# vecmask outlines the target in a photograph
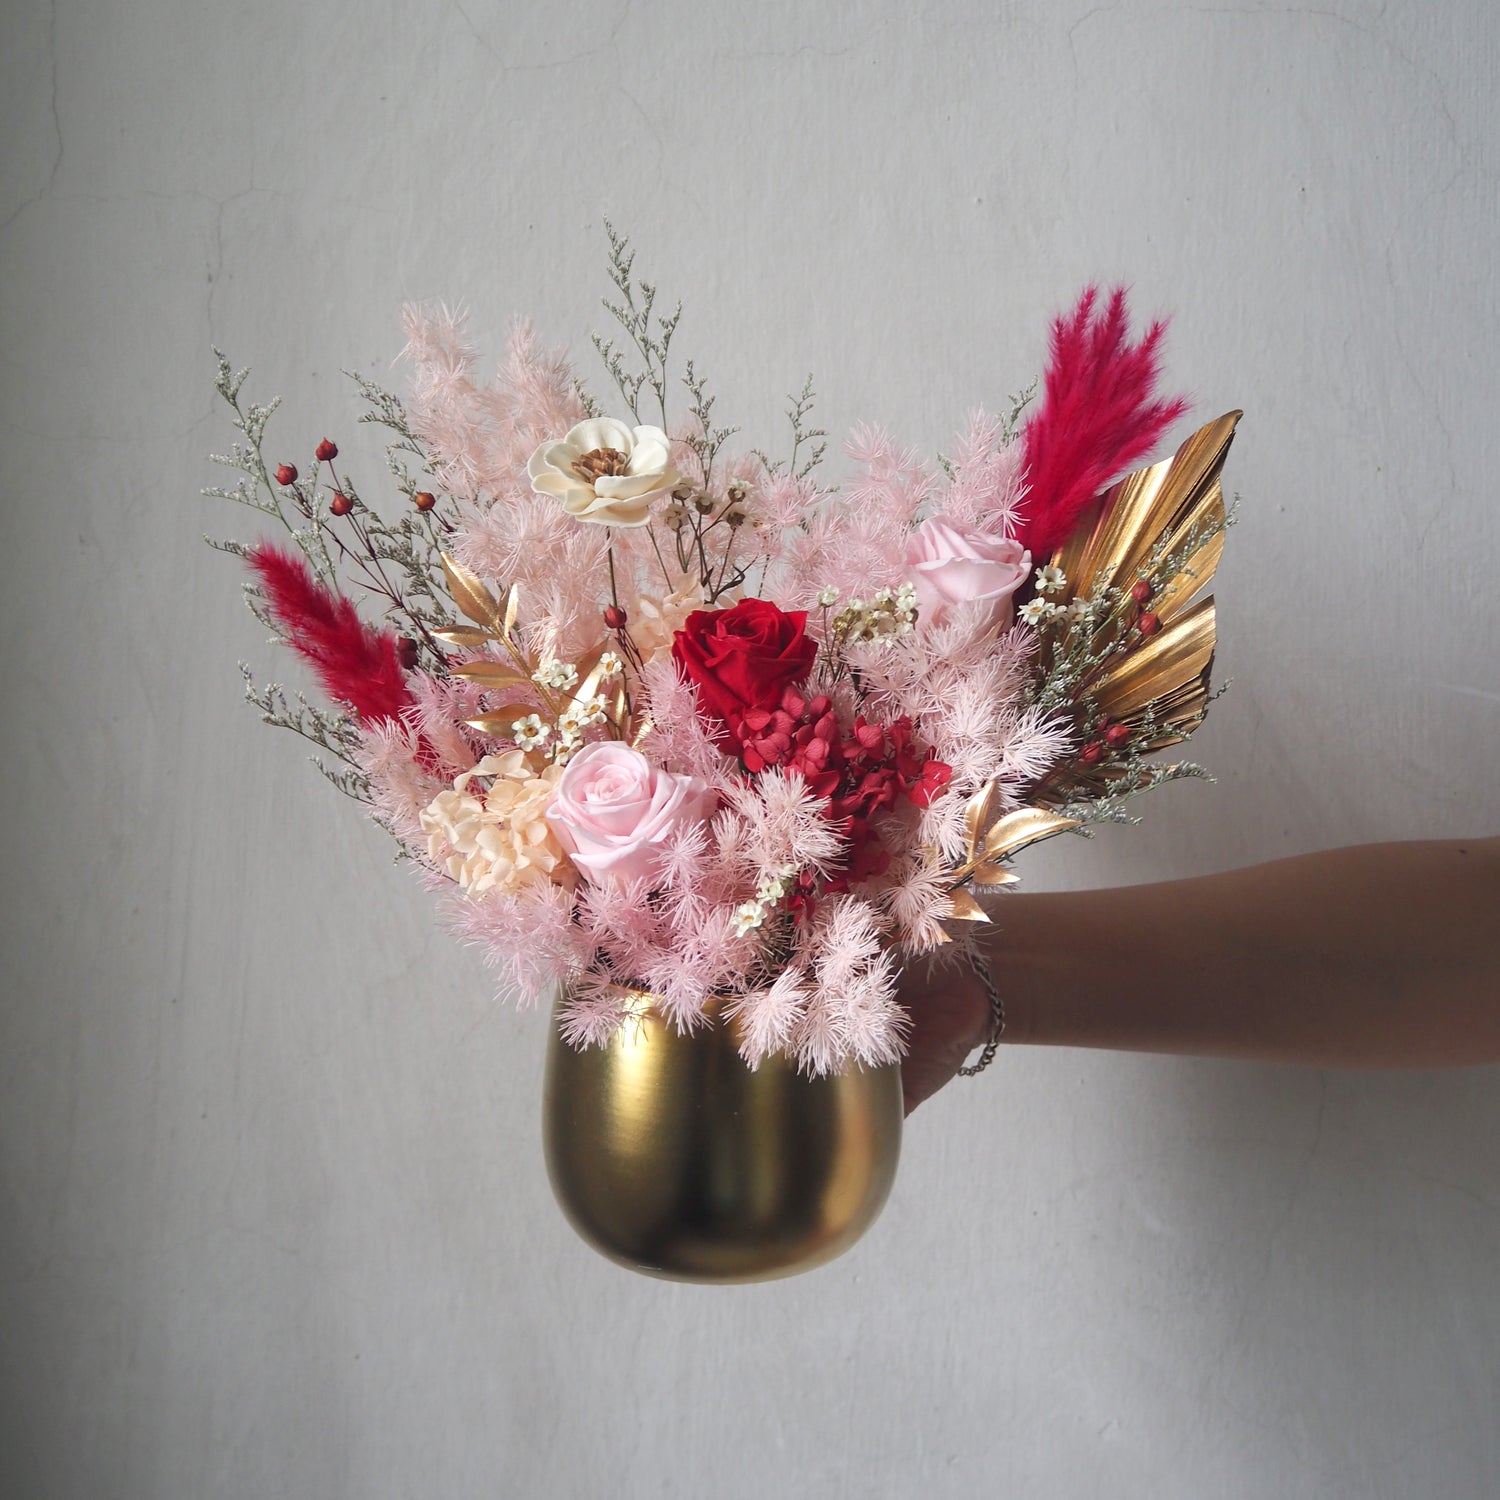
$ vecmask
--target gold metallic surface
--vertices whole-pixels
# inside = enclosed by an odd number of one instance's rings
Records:
[[[1101,584],[1129,588],[1158,543],[1165,542],[1168,552],[1211,519],[1223,520],[1223,503],[1219,480],[1241,411],[1235,410],[1193,432],[1172,457],[1126,476],[1099,499],[1093,524],[1081,524],[1052,560],[1066,574],[1069,597],[1088,596]],[[1207,584],[1219,557],[1211,544],[1194,557],[1178,579],[1190,597]],[[1165,622],[1160,595],[1152,607]],[[1174,591],[1167,606],[1175,612],[1178,596]]]
[[[977,852],[987,861],[1002,861],[1010,858],[1032,844],[1078,827],[1078,821],[1041,808],[1023,807],[1009,812],[990,825],[984,834],[982,844]]]
[[[1003,862],[1030,845],[1079,826],[1078,821],[1041,807],[1024,807],[1005,813],[999,811],[998,783],[993,778],[968,800],[964,814],[967,843],[965,860],[950,873],[955,887],[971,879],[976,887],[994,888],[1017,883],[1018,877],[1005,868]],[[952,916],[957,919],[989,921],[988,913],[962,891],[954,888],[950,893],[953,904]]]
[[[440,557],[450,597],[462,613],[491,635],[501,628],[505,612],[488,588],[479,577],[447,554],[443,552]]]
[[[663,1279],[716,1283],[768,1280],[816,1267],[850,1247],[878,1216],[894,1181],[901,1140],[902,1096],[897,1066],[811,1079],[777,1055],[752,1072],[740,1057],[730,1023],[719,1020],[691,1035],[679,1035],[641,996],[640,1014],[627,1021],[605,1046],[575,1051],[560,1038],[555,1019],[549,1033],[544,1100],[544,1145],[549,1176],[558,1201],[575,1229],[593,1247],[624,1266]]]
[[[947,920],[971,921],[988,923],[990,919],[988,912],[970,895],[960,886],[949,892],[950,910]]]
[[[1176,697],[1184,695],[1190,700],[1206,690],[1208,674],[1215,648],[1215,602],[1209,596],[1151,638],[1140,643],[1100,677],[1094,691],[1101,710],[1111,718],[1127,722],[1150,704],[1170,705],[1168,711],[1176,714]]]

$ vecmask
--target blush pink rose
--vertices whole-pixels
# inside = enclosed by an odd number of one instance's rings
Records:
[[[663,841],[676,829],[705,821],[713,811],[714,799],[706,784],[698,778],[676,775],[652,765],[642,753],[617,742],[598,742],[584,747],[569,761],[547,810],[547,820],[581,872],[594,884],[652,879]]]
[[[915,588],[921,620],[941,624],[952,607],[975,600],[987,606],[989,622],[1009,622],[1013,595],[1026,582],[1031,570],[1031,554],[1017,542],[934,516],[917,527],[908,539],[907,562]]]

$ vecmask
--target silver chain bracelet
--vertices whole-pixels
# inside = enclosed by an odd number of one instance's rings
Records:
[[[990,967],[976,947],[970,954],[971,968],[979,979],[988,1000],[991,1019],[991,1029],[978,1061],[972,1065],[958,1067],[958,1076],[972,1077],[984,1071],[994,1059],[1006,1024],[1004,1005]]]

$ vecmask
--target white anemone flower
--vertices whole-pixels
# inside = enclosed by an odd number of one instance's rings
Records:
[[[527,468],[534,492],[557,498],[568,513],[580,520],[616,526],[639,526],[648,523],[650,503],[682,482],[671,463],[670,442],[662,428],[646,425],[632,427],[612,418],[595,418],[576,424],[563,439],[542,444],[532,456]]]

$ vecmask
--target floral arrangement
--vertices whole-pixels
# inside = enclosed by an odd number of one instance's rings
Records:
[[[514,330],[496,382],[481,384],[462,318],[436,308],[404,313],[412,386],[404,401],[359,376],[365,420],[387,428],[389,476],[402,501],[393,521],[367,499],[326,437],[305,469],[265,456],[269,406],[242,403],[244,376],[219,355],[218,391],[234,412],[233,487],[212,489],[281,525],[279,540],[216,544],[243,557],[254,615],[313,670],[332,707],[245,678],[261,716],[315,741],[324,773],[380,822],[522,1004],[563,994],[559,1024],[573,1046],[602,1043],[646,995],[682,1030],[721,1012],[734,1024],[748,1065],[782,1052],[811,1074],[897,1059],[909,1021],[894,992],[901,965],[921,954],[963,951],[962,923],[986,920],[981,896],[1014,882],[1008,860],[1036,838],[1124,814],[1127,797],[1200,768],[1146,760],[1196,727],[1209,703],[1213,600],[1193,598],[1216,564],[1227,519],[1217,479],[1238,412],[1200,430],[1171,458],[1108,487],[1157,444],[1186,404],[1158,394],[1162,323],[1132,339],[1124,293],[1087,291],[1054,328],[1040,396],[971,420],[950,454],[929,463],[876,428],[856,428],[844,446],[853,471],[837,489],[819,479],[827,434],[811,426],[812,384],[791,400],[787,456],[736,448],[695,365],[671,373],[680,308],[666,314],[611,229],[612,336],[593,339],[613,389],[605,403],[523,325]]]

